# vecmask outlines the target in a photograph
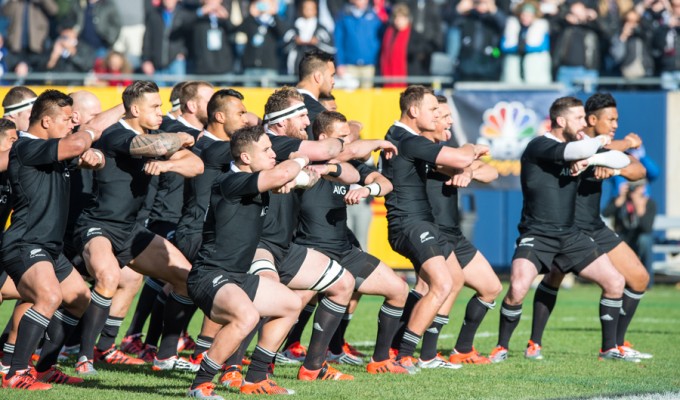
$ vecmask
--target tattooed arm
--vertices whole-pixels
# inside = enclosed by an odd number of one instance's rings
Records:
[[[181,132],[179,133],[145,134],[136,136],[132,141],[130,145],[130,155],[134,156],[153,157],[159,157],[164,156],[168,159],[181,148],[193,146],[194,140],[192,136],[186,133]]]

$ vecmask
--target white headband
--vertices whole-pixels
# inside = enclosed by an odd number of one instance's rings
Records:
[[[171,112],[174,112],[180,109],[180,100],[178,99],[176,99],[172,101],[171,104],[172,105]]]
[[[307,112],[307,110],[303,102],[300,104],[294,105],[283,110],[279,111],[273,112],[264,116],[264,122],[269,125],[275,124],[294,117]]]
[[[3,117],[6,117],[17,114],[23,111],[31,108],[37,99],[38,98],[30,98],[24,100],[21,102],[14,105],[8,106],[4,108],[4,113]]]

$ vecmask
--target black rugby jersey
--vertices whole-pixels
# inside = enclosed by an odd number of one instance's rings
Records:
[[[316,99],[309,94],[306,90],[302,90],[298,89],[303,97],[303,101],[308,112],[308,117],[310,121],[310,125],[306,129],[307,134],[309,140],[315,140],[312,129],[312,124],[316,118],[321,112],[326,111],[326,108]]]
[[[385,205],[387,210],[388,229],[394,230],[411,221],[433,221],[431,209],[427,196],[425,181],[425,169],[427,164],[435,164],[437,157],[443,146],[413,132],[404,124],[397,122],[389,129],[385,139],[397,146],[398,154],[387,160],[381,152],[382,174],[392,182],[394,190],[385,196]]]
[[[593,231],[606,227],[602,219],[600,213],[600,208],[602,192],[602,180],[594,178],[594,168],[588,168],[582,175],[581,179],[578,186],[575,211],[575,224],[579,229],[587,231]]]
[[[550,134],[546,134],[535,138],[528,144],[521,158],[521,174],[520,178],[523,196],[523,206],[521,220],[519,224],[520,232],[529,229],[547,232],[561,232],[575,229],[574,222],[576,195],[580,178],[571,176],[570,169],[570,162],[564,159],[565,149],[568,143],[559,141]]]
[[[347,224],[347,206],[344,200],[345,196],[350,189],[350,185],[324,179],[320,179],[313,187],[303,191],[300,197],[301,201],[298,226],[295,238],[295,243],[308,247],[318,248],[335,252],[341,252],[351,249],[352,245],[349,239],[349,234]],[[374,170],[360,162],[352,162],[352,165],[360,172],[360,179],[359,184],[363,185],[366,178]]]
[[[434,170],[433,166],[429,166],[427,172],[427,179],[426,183],[427,195],[432,211],[432,214],[441,232],[456,236],[462,235],[459,224],[460,218],[458,204],[458,188],[454,186],[446,184],[450,177]]]
[[[12,188],[14,210],[11,220],[11,225],[4,235],[2,245],[2,252],[24,245],[34,245],[46,250],[55,261],[62,251],[69,206],[70,178],[71,171],[76,165],[75,159],[68,161],[58,161],[59,139],[42,139],[22,131],[19,138],[15,143],[9,153],[8,175]]]
[[[167,172],[159,175],[158,180],[157,191],[148,217],[150,221],[165,221],[173,223],[178,223],[182,213],[184,177],[174,172]],[[158,133],[165,132],[185,132],[196,138],[200,135],[200,131],[190,126],[181,116],[177,119],[172,119],[165,116],[161,125]]]
[[[9,179],[9,175],[7,171],[5,171],[0,173],[0,224],[2,224],[0,227],[0,241],[4,233],[4,230],[12,210],[12,196],[11,185]]]
[[[232,160],[229,142],[221,140],[210,134],[204,133],[192,150],[195,154],[200,157],[204,164],[204,173],[191,178],[185,179],[184,190],[184,203],[181,217],[178,224],[177,231],[187,235],[201,232],[206,212],[210,199],[211,188],[216,178],[227,171]]]
[[[93,146],[102,151],[106,159],[106,164],[103,169],[96,171],[94,175],[94,186],[95,200],[93,204],[85,209],[81,215],[79,222],[85,219],[113,225],[121,229],[129,229],[137,222],[138,212],[142,209],[152,177],[144,172],[144,164],[152,158],[132,156],[130,152],[130,146],[134,138],[138,135],[125,121],[121,120],[104,131],[100,140]]]
[[[265,219],[262,235],[262,240],[276,245],[283,248],[288,248],[292,240],[293,236],[298,220],[298,216],[300,205],[299,196],[296,190],[286,194],[271,194],[268,215]],[[285,136],[279,136],[269,133],[268,134],[272,143],[272,147],[275,153],[277,162],[281,162],[287,160],[292,152],[298,151],[302,140]]]
[[[212,187],[209,206],[203,230],[203,241],[193,268],[220,269],[230,272],[245,273],[249,270],[258,244],[269,202],[269,192],[259,193],[258,184],[259,173],[249,173],[240,171],[232,164],[230,171],[219,177]]]

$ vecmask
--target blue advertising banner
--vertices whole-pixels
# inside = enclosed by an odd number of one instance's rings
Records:
[[[550,128],[549,111],[550,104],[566,93],[558,91],[457,91],[452,95],[454,124],[454,134],[459,144],[467,142],[489,145],[491,155],[483,160],[499,170],[500,178],[490,185],[494,188],[517,189],[521,186],[519,180],[521,155],[529,141],[538,135],[545,133]]]

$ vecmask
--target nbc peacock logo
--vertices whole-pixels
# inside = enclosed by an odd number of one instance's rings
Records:
[[[500,102],[495,104],[493,108],[486,110],[483,115],[483,121],[480,127],[480,136],[477,143],[488,145],[490,149],[491,157],[498,160],[515,160],[519,159],[524,149],[530,140],[536,136],[537,130],[541,124],[535,112],[531,109],[526,107],[521,102]]]
[[[486,110],[483,114],[479,137],[476,143],[490,146],[490,155],[485,161],[496,168],[501,176],[519,176],[521,166],[519,161],[524,150],[529,142],[536,136],[540,129],[544,127],[545,123],[537,117],[536,112],[519,102],[506,102],[502,101],[497,103],[491,108]]]

